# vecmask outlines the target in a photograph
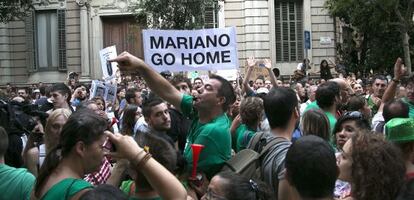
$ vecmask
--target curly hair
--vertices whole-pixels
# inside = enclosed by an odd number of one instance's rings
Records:
[[[252,127],[256,125],[258,121],[260,121],[263,115],[264,109],[263,105],[263,101],[261,98],[257,97],[248,97],[244,99],[243,99],[240,105],[240,116],[242,120],[243,123],[250,127]]]
[[[400,151],[390,142],[385,140],[385,138],[381,135],[368,132],[360,132],[352,136],[352,151],[351,156],[353,161],[352,166],[352,193],[354,198],[360,200],[370,200],[375,199],[390,200],[396,198],[400,189],[404,182],[405,168],[404,162]]]

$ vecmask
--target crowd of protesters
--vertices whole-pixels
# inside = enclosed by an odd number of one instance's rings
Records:
[[[259,61],[254,58],[246,59],[246,76],[231,82],[218,75],[211,74],[209,79],[196,78],[192,81],[182,74],[157,73],[142,60],[125,52],[110,62],[117,62],[123,72],[140,73],[140,78],[133,81],[129,75],[118,87],[115,101],[107,101],[101,96],[90,97],[90,85],[79,82],[79,74],[71,73],[67,83],[40,84],[24,88],[15,88],[9,84],[1,91],[0,162],[0,199],[155,199],[199,199],[258,200],[277,199],[281,200],[308,199],[369,200],[414,199],[414,77],[406,73],[400,57],[396,60],[392,77],[377,75],[370,77],[357,77],[331,61],[323,60],[320,65],[320,79],[312,79],[308,77],[309,60],[304,59],[290,80],[278,80],[278,74],[270,60]],[[225,163],[244,149],[248,148],[252,138],[259,132],[264,133],[267,139],[277,138],[277,143],[270,147],[270,153],[260,161],[260,177],[246,177],[241,174],[222,170]],[[252,80],[252,71],[261,64],[268,73],[268,80],[260,76]],[[193,160],[192,144],[203,145],[198,161]],[[190,174],[197,161],[197,179]],[[21,117],[30,108],[29,119]],[[338,73],[331,73],[331,68],[335,68]]]

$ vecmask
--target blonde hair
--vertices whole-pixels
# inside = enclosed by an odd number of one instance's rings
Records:
[[[72,112],[68,109],[64,108],[59,108],[53,111],[52,111],[47,120],[45,128],[45,142],[46,150],[47,152],[51,150],[58,142],[59,141],[52,141],[52,139],[49,133],[50,133],[50,130],[53,123],[59,116],[62,116],[68,119]]]

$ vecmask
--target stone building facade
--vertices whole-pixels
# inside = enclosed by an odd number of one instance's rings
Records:
[[[99,78],[102,76],[98,54],[100,49],[113,44],[117,45],[118,53],[125,50],[130,51],[139,56],[143,55],[141,31],[145,27],[135,24],[132,15],[128,11],[128,6],[132,0],[34,0],[35,11],[23,21],[12,21],[7,24],[0,24],[0,86],[7,83],[22,84],[45,82],[61,82],[66,80],[68,72],[79,72],[83,81]],[[292,74],[297,65],[307,56],[311,60],[313,72],[319,71],[319,64],[322,59],[335,59],[335,48],[336,44],[334,19],[328,15],[327,11],[324,7],[325,0],[227,0],[219,1],[220,9],[211,19],[215,27],[236,26],[240,65],[242,75],[244,71],[244,64],[247,57],[254,56],[260,59],[269,57],[277,68],[285,75]],[[311,32],[311,48],[305,51],[304,30]],[[255,76],[263,74],[263,70],[259,68],[255,72]]]

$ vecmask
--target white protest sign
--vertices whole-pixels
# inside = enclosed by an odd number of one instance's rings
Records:
[[[90,94],[90,99],[92,99],[94,97],[99,96],[103,98],[105,97],[106,89],[106,87],[104,83],[98,80],[93,80],[91,85]]]
[[[234,26],[228,28],[193,30],[144,30],[143,33],[144,48],[145,62],[157,71],[186,71],[238,69],[238,64],[236,34]]]
[[[106,83],[106,85],[105,83],[106,89],[105,98],[104,98],[106,102],[111,101],[113,103],[115,102],[116,98],[117,89],[117,85],[115,84]]]
[[[116,78],[116,73],[119,71],[116,62],[107,62],[107,60],[116,58],[117,56],[116,46],[111,46],[104,49],[100,50],[99,54],[100,54],[101,65],[103,73],[103,78],[106,80],[112,80]]]
[[[90,99],[95,98],[93,97],[99,96],[103,98],[106,102],[108,101],[115,102],[117,89],[117,85],[116,84],[112,84],[108,82],[106,83],[103,82],[98,80],[93,80],[91,85],[90,94]]]

